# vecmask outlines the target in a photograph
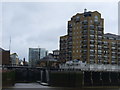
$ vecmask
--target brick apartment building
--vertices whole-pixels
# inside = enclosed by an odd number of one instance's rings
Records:
[[[60,37],[60,61],[64,63],[65,62],[71,60],[75,60],[75,59],[83,61],[89,63],[93,64],[91,63],[103,64],[101,63],[108,64],[116,64],[120,63],[120,59],[119,55],[120,51],[119,49],[120,43],[120,39],[119,41],[118,35],[107,33],[108,34],[104,34],[104,20],[101,16],[101,14],[97,11],[92,12],[90,11],[87,12],[86,8],[84,11],[84,13],[78,13],[72,17],[70,21],[68,21],[68,26],[67,30],[68,34]]]

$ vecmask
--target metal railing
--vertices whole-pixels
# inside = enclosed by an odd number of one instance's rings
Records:
[[[78,70],[76,69],[82,70],[89,71],[87,70],[92,71],[107,71],[120,72],[120,65],[113,65],[107,64],[109,65],[101,64],[72,64],[70,65],[66,64],[62,64],[61,66],[60,64],[60,69],[65,69]]]

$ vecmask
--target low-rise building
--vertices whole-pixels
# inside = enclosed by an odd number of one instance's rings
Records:
[[[19,59],[17,53],[12,53],[10,56],[11,61],[11,65],[14,66],[18,66],[19,64]]]
[[[53,50],[53,55],[54,59],[59,60],[59,50]]]
[[[0,49],[0,65],[10,65],[10,51],[9,50],[5,50],[1,48]]]
[[[54,59],[53,54],[50,54],[45,57],[41,59],[37,62],[37,67],[41,67],[52,68],[57,68],[59,66],[58,61],[57,59]]]

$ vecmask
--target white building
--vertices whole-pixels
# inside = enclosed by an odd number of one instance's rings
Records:
[[[19,59],[17,54],[15,53],[11,54],[10,57],[12,66],[16,66],[19,65]]]

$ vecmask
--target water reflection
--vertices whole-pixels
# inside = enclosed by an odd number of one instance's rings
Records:
[[[107,87],[109,88],[81,88],[67,87],[53,87],[40,85],[39,83],[16,83],[13,87],[5,88],[1,90],[22,90],[20,89],[25,90],[120,90],[120,88],[115,87],[113,88]]]

